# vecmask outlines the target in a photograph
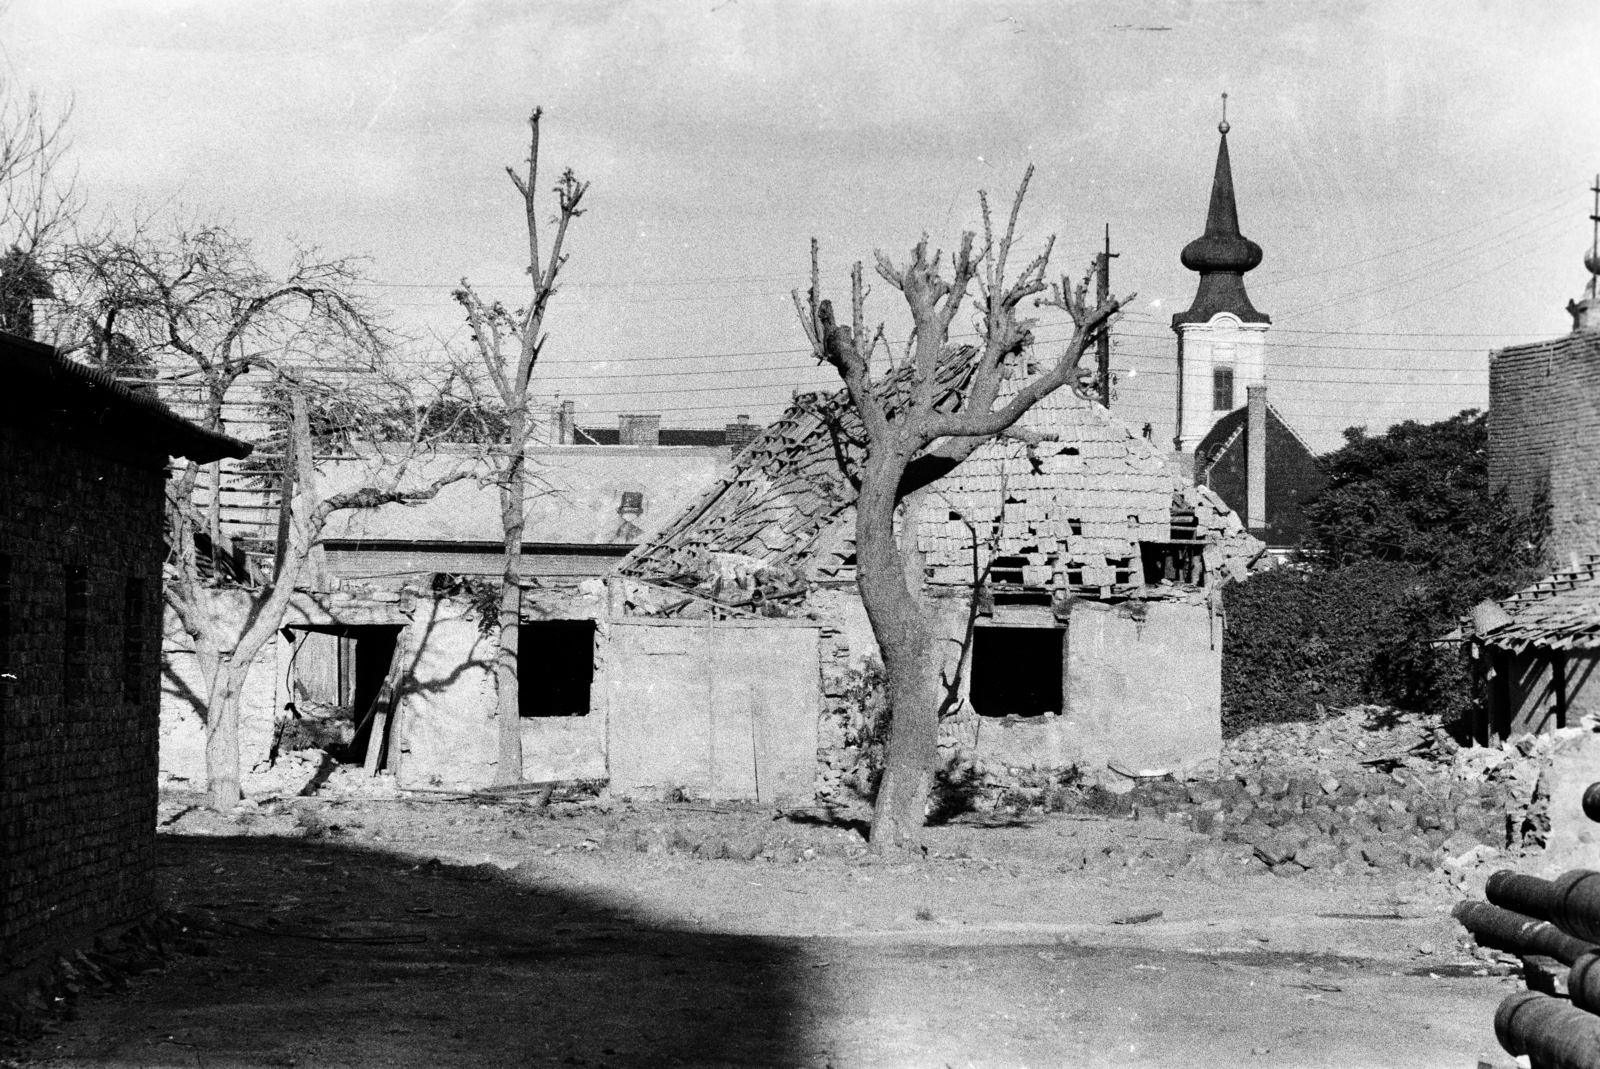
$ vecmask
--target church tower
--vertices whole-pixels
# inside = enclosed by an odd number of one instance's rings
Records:
[[[1218,128],[1221,135],[1204,234],[1182,249],[1181,263],[1201,276],[1191,308],[1173,316],[1172,325],[1178,336],[1178,392],[1175,446],[1186,467],[1194,463],[1194,450],[1220,418],[1245,404],[1248,388],[1265,386],[1264,340],[1271,318],[1255,309],[1245,290],[1243,275],[1261,264],[1262,248],[1240,234],[1227,139],[1226,98],[1224,94],[1224,117]]]

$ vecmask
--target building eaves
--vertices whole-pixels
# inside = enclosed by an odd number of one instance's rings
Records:
[[[142,438],[170,456],[181,456],[203,464],[225,458],[243,459],[254,449],[251,445],[201,427],[179,416],[157,398],[136,392],[107,372],[72,361],[50,346],[0,332],[0,374],[10,389],[27,388],[30,407],[57,406],[75,416],[87,418],[111,431]]]
[[[1511,620],[1474,636],[1483,642],[1516,651],[1532,646],[1547,649],[1600,649],[1600,553],[1579,558],[1574,567],[1555,572],[1498,603]]]

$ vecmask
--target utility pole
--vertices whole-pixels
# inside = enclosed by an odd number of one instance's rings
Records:
[[[1101,331],[1097,340],[1097,368],[1101,403],[1109,410],[1111,402],[1111,372],[1110,361],[1111,341],[1108,328]],[[1105,224],[1105,250],[1097,256],[1097,303],[1103,306],[1110,297],[1110,260],[1119,255],[1111,252],[1109,224]]]

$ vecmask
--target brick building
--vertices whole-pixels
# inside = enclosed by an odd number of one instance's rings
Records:
[[[1547,550],[1553,564],[1570,565],[1574,556],[1600,551],[1600,327],[1578,330],[1558,339],[1505,348],[1490,355],[1489,458],[1490,486],[1506,488],[1514,504],[1525,508],[1546,493],[1551,513]]]
[[[1600,189],[1597,185],[1594,242],[1584,262],[1590,276],[1583,298],[1567,305],[1574,322],[1572,333],[1557,339],[1503,349],[1491,354],[1488,462],[1490,487],[1505,489],[1514,505],[1525,508],[1545,497],[1550,511],[1545,553],[1556,572],[1497,604],[1486,602],[1477,608],[1465,636],[1477,646],[1475,662],[1487,686],[1486,714],[1473,730],[1482,739],[1564,727],[1581,716],[1600,711],[1600,550]]]
[[[248,454],[249,447],[185,422],[160,403],[121,386],[110,375],[67,361],[47,346],[0,333],[0,606],[0,995],[22,983],[48,951],[80,942],[103,928],[137,918],[151,907],[157,781],[156,774],[166,466],[170,455],[205,461]]]

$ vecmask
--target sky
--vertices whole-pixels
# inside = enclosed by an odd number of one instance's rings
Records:
[[[227,222],[278,263],[294,240],[368,258],[369,294],[415,342],[404,359],[424,365],[469,339],[449,292],[463,278],[512,304],[526,291],[521,204],[503,168],[526,157],[528,112],[543,106],[542,188],[567,166],[591,184],[553,311],[537,389],[578,403],[580,425],[613,426],[619,412],[661,413],[664,427],[718,427],[740,413],[771,420],[795,390],[833,387],[835,374],[810,358],[788,294],[806,283],[810,238],[821,241],[825,291],[847,298],[849,264],[881,249],[900,262],[922,233],[945,249],[978,224],[978,190],[1007,205],[1027,165],[1037,168],[1019,228],[1028,251],[1056,235],[1052,274],[1080,277],[1110,226],[1115,291],[1138,294],[1116,332],[1117,414],[1167,440],[1174,428],[1176,349],[1169,318],[1189,305],[1197,280],[1177,255],[1203,228],[1225,91],[1241,229],[1266,252],[1246,286],[1268,316],[1269,400],[1319,452],[1339,445],[1342,428],[1438,419],[1487,402],[1487,354],[1493,347],[1566,333],[1565,303],[1583,290],[1594,176],[1600,169],[1600,87],[1588,2],[1153,0],[1149,2],[641,2],[14,0],[0,9],[0,63],[9,82],[71,107],[72,161],[92,211],[120,216],[151,207]],[[878,280],[867,315],[902,342],[909,322],[895,292]],[[1063,314],[1042,309],[1037,334],[1047,356],[1070,333]]]

